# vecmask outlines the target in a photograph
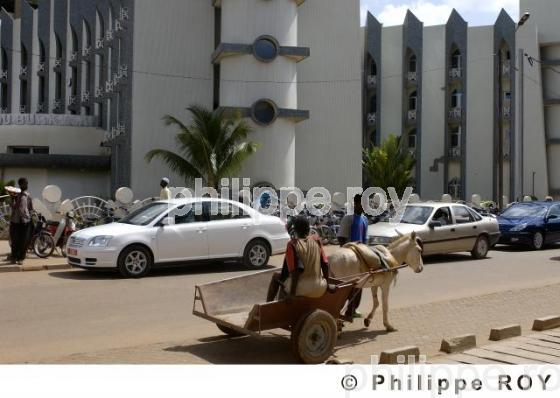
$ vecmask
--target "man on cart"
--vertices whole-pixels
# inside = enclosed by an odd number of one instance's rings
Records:
[[[274,274],[270,284],[267,299],[268,303],[274,301],[278,298],[293,297],[298,296],[302,297],[317,298],[321,297],[326,293],[328,286],[328,261],[323,249],[322,245],[319,239],[309,236],[310,230],[310,226],[308,220],[303,217],[297,217],[292,221],[295,234],[295,238],[288,243],[282,271]]]

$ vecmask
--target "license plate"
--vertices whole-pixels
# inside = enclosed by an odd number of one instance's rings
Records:
[[[78,253],[79,252],[75,249],[69,248],[67,250],[68,255],[76,256]]]

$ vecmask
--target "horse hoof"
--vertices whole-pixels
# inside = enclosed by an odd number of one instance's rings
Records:
[[[369,327],[371,323],[372,322],[368,319],[364,319],[364,325],[366,328],[370,328]]]

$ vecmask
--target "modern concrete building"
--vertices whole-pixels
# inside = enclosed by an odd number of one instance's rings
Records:
[[[14,14],[4,10],[0,13],[2,60],[0,135],[0,179],[8,180],[26,174],[36,189],[54,183],[62,186],[66,196],[89,194],[107,196],[119,186],[130,186],[138,196],[155,195],[161,177],[170,173],[158,160],[148,165],[143,156],[153,148],[174,148],[175,129],[164,127],[161,118],[168,113],[190,123],[185,107],[194,104],[240,111],[256,129],[252,139],[262,143],[258,153],[250,159],[241,174],[256,183],[266,183],[279,187],[296,185],[304,189],[321,184],[333,190],[361,184],[361,48],[359,17],[359,0],[341,2],[337,0],[165,0],[38,0],[36,6],[21,0],[16,2]],[[171,175],[174,185],[181,186],[185,182]]]
[[[321,185],[338,192],[362,184],[362,148],[378,144],[391,133],[405,135],[405,143],[416,157],[415,186],[423,198],[436,199],[448,192],[458,199],[468,199],[475,192],[486,198],[517,198],[524,194],[560,196],[560,42],[560,30],[552,16],[560,14],[559,0],[521,0],[521,10],[531,12],[531,19],[518,30],[517,19],[502,11],[493,26],[472,27],[454,10],[445,26],[426,26],[409,11],[401,26],[383,27],[370,13],[363,29],[359,22],[359,0],[153,0],[16,0],[13,7],[0,12],[0,179],[7,180],[24,175],[30,177],[34,196],[47,184],[61,185],[67,197],[86,195],[110,196],[118,186],[130,186],[138,196],[155,195],[159,179],[170,171],[158,161],[147,164],[143,156],[153,148],[174,148],[175,129],[164,127],[161,118],[168,113],[190,123],[185,107],[193,103],[240,112],[256,129],[252,138],[262,144],[257,154],[248,161],[240,176],[250,177],[253,183],[308,188]],[[171,174],[175,186],[185,182]]]
[[[368,14],[364,35],[365,39],[363,107],[364,145],[376,145],[390,134],[403,135],[405,143],[416,158],[416,189],[424,199],[438,199],[445,192],[457,199],[469,199],[475,192],[485,198],[514,200],[525,195],[534,195],[542,199],[549,194],[560,197],[560,29],[552,15],[560,15],[560,1],[521,0],[521,10],[532,15],[524,26],[517,26],[517,16],[512,17],[502,10],[494,25],[472,27],[454,10],[446,25],[426,27],[409,11],[402,26],[383,27],[372,14]]]

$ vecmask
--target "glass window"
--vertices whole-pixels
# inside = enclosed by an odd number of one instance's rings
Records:
[[[416,72],[417,70],[417,57],[414,55],[412,55],[409,60],[409,72]]]
[[[433,221],[438,222],[439,222],[444,226],[453,224],[451,216],[451,212],[449,208],[448,207],[444,207],[437,210],[432,219]]]
[[[409,149],[414,149],[416,148],[417,140],[417,131],[416,129],[409,131],[408,140],[408,145]]]
[[[451,140],[450,144],[452,148],[458,148],[460,145],[461,127],[456,127],[452,129],[451,134]]]
[[[454,69],[458,69],[461,68],[461,55],[459,51],[457,49],[452,55],[451,63],[451,67]]]
[[[266,62],[271,62],[277,57],[278,53],[278,47],[274,40],[270,38],[263,37],[256,40],[253,46],[254,56],[261,61]]]
[[[466,207],[460,206],[457,206],[453,207],[453,213],[455,218],[455,222],[458,224],[464,224],[473,222],[474,220],[471,214]]]
[[[140,226],[144,226],[148,225],[152,222],[171,206],[167,203],[157,203],[152,203],[132,213],[126,217],[121,220],[120,223]]]
[[[554,205],[556,206],[552,206],[549,211],[549,216],[551,216],[552,215],[557,217],[560,218],[560,205]]]
[[[474,210],[470,208],[468,209],[471,214],[471,215],[475,221],[481,221],[483,219],[481,215],[479,214]]]
[[[370,71],[370,75],[375,76],[377,76],[377,67],[375,62],[373,61],[371,62]]]
[[[528,217],[545,216],[547,209],[541,205],[529,204],[517,204],[505,210],[502,214],[503,217],[516,218]]]
[[[417,108],[417,93],[416,91],[412,93],[409,98],[409,110],[416,110]]]
[[[454,108],[459,108],[461,107],[462,93],[456,90],[455,89],[452,93],[451,98],[451,107]]]
[[[425,224],[428,220],[434,208],[423,206],[407,206],[404,213],[401,223],[408,224],[421,225]],[[389,221],[387,217],[381,221]]]
[[[233,220],[238,219],[249,218],[249,214],[239,207],[229,203],[223,202],[217,206],[216,212],[212,212],[210,216],[210,221],[214,221]]]
[[[262,125],[268,125],[272,124],[275,120],[277,116],[277,110],[275,106],[271,101],[267,100],[259,100],[254,104],[252,112],[252,117],[255,122]]]

